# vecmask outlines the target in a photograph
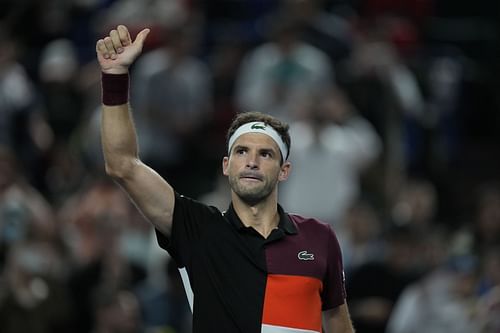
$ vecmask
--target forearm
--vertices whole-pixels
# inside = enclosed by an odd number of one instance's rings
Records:
[[[348,309],[347,304],[344,304],[336,308],[323,312],[323,317],[324,331],[327,333],[355,333]]]
[[[113,76],[103,74],[103,98],[101,122],[101,137],[103,150],[107,173],[114,177],[121,178],[126,177],[130,170],[136,163],[138,159],[138,151],[137,138],[128,100],[128,79],[127,75]]]

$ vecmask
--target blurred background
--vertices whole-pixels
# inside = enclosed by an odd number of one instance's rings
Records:
[[[95,57],[95,42],[119,24],[127,24],[133,36],[146,26],[152,29],[141,56],[131,69],[131,100],[143,159],[169,181],[177,191],[225,210],[229,202],[229,189],[219,167],[225,152],[225,130],[236,113],[255,109],[275,115],[291,123],[293,175],[280,186],[280,202],[289,211],[317,217],[333,225],[343,249],[349,306],[357,332],[413,333],[418,332],[500,333],[500,2],[493,0],[460,1],[444,0],[216,0],[1,0],[0,27],[0,332],[77,332],[122,333],[189,332],[190,313],[175,265],[157,245],[154,233],[121,190],[105,176],[99,136],[100,72]]]

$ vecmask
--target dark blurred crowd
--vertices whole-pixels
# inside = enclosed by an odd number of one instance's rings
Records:
[[[256,110],[273,114],[291,123],[293,175],[280,186],[280,202],[287,210],[320,218],[334,226],[343,250],[349,306],[357,333],[406,333],[427,332],[500,333],[500,13],[496,1],[391,0],[2,0],[0,18],[0,332],[184,333],[190,330],[190,312],[175,264],[157,247],[154,232],[120,189],[105,176],[99,136],[100,74],[95,57],[95,42],[119,24],[127,24],[133,35],[146,26],[152,29],[141,58],[131,68],[131,99],[142,159],[167,179],[179,192],[225,210],[229,202],[229,187],[219,168],[225,152],[225,131],[235,113]]]

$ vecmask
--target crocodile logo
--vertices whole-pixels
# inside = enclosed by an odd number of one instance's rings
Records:
[[[265,124],[259,123],[261,124],[257,123],[255,125],[254,123],[251,127],[251,129],[254,129],[265,130],[266,126]]]
[[[299,260],[307,261],[311,261],[314,260],[314,254],[310,253],[309,253],[306,250],[298,252],[297,256]]]

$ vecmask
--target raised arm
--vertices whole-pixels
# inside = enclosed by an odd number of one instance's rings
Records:
[[[171,186],[157,173],[146,165],[139,159],[136,133],[128,100],[128,89],[129,85],[128,68],[142,52],[143,44],[149,32],[149,28],[142,30],[132,42],[128,29],[121,24],[106,37],[97,41],[96,46],[97,57],[102,70],[102,106],[101,137],[106,169],[107,174],[114,178],[128,194],[132,200],[145,217],[158,229],[166,235],[170,235],[174,202],[174,192]]]

